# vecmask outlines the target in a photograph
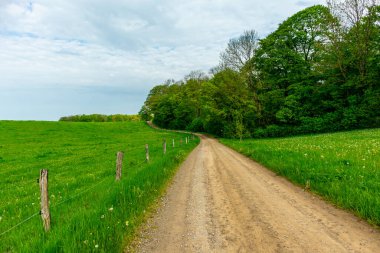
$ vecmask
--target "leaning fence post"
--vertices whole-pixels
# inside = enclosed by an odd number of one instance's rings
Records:
[[[163,153],[166,154],[166,139],[164,139],[163,142]]]
[[[39,178],[40,189],[41,197],[40,195],[41,201],[41,210],[40,212],[43,223],[44,228],[46,232],[50,230],[50,220],[51,220],[49,208],[48,188],[48,170],[44,169],[40,169],[40,180]]]
[[[146,162],[149,162],[149,145],[147,144],[145,145],[146,155]]]
[[[172,139],[172,143],[173,149],[175,146],[175,141],[176,140]]]
[[[122,170],[123,154],[124,156],[123,152],[119,152],[121,151],[117,152],[116,169],[116,181],[119,181],[121,178]]]

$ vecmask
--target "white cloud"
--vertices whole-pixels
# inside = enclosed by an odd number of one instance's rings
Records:
[[[148,0],[109,1],[99,0],[18,0],[0,1],[0,91],[9,87],[24,88],[61,86],[69,88],[76,87],[113,87],[123,87],[128,90],[139,90],[141,94],[146,94],[151,87],[169,78],[179,79],[192,70],[207,70],[218,63],[219,54],[225,47],[229,39],[240,35],[244,30],[256,29],[262,37],[274,30],[280,22],[304,7],[324,2],[320,0],[285,1],[243,0],[228,1],[224,0],[202,0],[184,1],[164,0],[160,1]],[[0,118],[2,117],[1,108],[8,107],[0,103]]]

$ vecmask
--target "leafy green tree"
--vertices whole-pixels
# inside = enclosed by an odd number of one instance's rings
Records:
[[[263,109],[262,117],[266,118],[261,122],[265,125],[272,124],[298,124],[300,117],[320,113],[315,111],[310,103],[315,101],[307,99],[312,96],[324,80],[324,76],[320,69],[323,57],[323,49],[327,39],[327,28],[328,24],[326,20],[331,17],[329,11],[326,7],[318,5],[304,9],[292,16],[281,24],[277,30],[264,39],[260,41],[260,47],[254,60],[263,86],[259,95]]]

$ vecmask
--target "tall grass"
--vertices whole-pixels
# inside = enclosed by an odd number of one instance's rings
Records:
[[[222,139],[221,142],[246,155],[266,166],[278,174],[287,178],[298,185],[305,186],[308,181],[312,191],[324,197],[339,206],[350,210],[373,224],[380,225],[380,129],[366,130],[288,138],[249,140],[242,141]]]
[[[198,143],[198,139],[179,147],[179,139],[184,138],[185,134],[161,131],[152,129],[141,122],[93,123],[47,122],[22,122],[0,121],[0,252],[119,252],[131,241],[136,230],[143,220],[148,210],[162,192],[178,166],[186,156]],[[19,226],[2,235],[6,231],[40,210],[39,186],[36,181],[42,168],[49,169],[49,192],[52,221],[52,230],[45,234],[38,214]],[[124,157],[122,177],[121,182],[115,182],[115,164],[117,151],[124,151]],[[145,162],[145,143],[150,145],[150,163]],[[168,140],[168,151],[164,157],[162,150],[162,138]],[[176,148],[171,147],[171,139],[176,139]]]

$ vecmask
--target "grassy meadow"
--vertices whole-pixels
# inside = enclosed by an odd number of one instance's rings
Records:
[[[187,134],[170,132],[152,129],[142,122],[89,123],[67,122],[32,122],[0,121],[0,252],[120,252],[133,238],[134,234],[157,199],[162,193],[176,169],[189,153],[199,142],[198,137],[186,145],[184,140],[181,146],[179,140]],[[39,212],[40,208],[39,187],[37,180],[41,168],[49,169],[49,187],[50,209],[52,220],[50,233],[44,232]],[[116,151],[124,151],[123,168],[121,181],[115,183]],[[145,146],[148,142],[150,149],[150,163],[145,163]],[[167,154],[163,155],[162,142],[164,138],[168,141]],[[172,148],[172,139],[175,139],[176,147]]]
[[[350,210],[373,224],[380,225],[380,129],[365,130],[287,138],[265,139],[250,139],[240,142],[239,140],[221,139],[221,142],[261,163],[279,175],[283,176],[295,183],[304,187],[310,184],[310,190],[324,197],[339,206]]]

